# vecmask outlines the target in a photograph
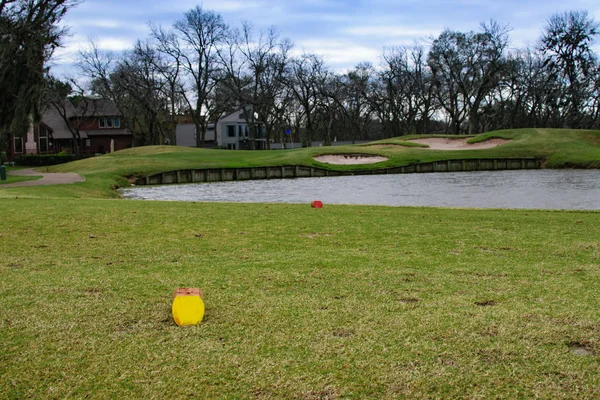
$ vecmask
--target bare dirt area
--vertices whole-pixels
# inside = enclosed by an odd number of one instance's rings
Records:
[[[0,185],[2,188],[11,187],[40,186],[42,185],[69,184],[84,182],[85,178],[75,173],[44,173],[38,172],[33,169],[24,169],[22,170],[10,171],[9,174],[16,176],[42,176],[42,178],[38,180],[27,181],[11,183],[11,184]]]
[[[359,154],[338,154],[336,155],[324,155],[313,157],[316,161],[329,164],[344,165],[374,164],[375,163],[386,161],[389,159],[382,156],[378,156]]]
[[[477,143],[471,144],[467,143],[468,139],[464,138],[457,139],[443,138],[427,138],[423,139],[413,139],[407,141],[428,145],[430,150],[473,150],[493,148],[506,143],[510,142],[510,140],[496,138]]]

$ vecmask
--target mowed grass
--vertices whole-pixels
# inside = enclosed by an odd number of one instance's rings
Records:
[[[207,204],[105,200],[3,199],[0,211],[0,393],[7,398],[216,398],[231,399],[560,398],[600,398],[600,213],[337,206],[314,210],[307,205]],[[169,315],[172,293],[177,287],[201,287],[206,294],[207,314],[201,326],[177,328]]]

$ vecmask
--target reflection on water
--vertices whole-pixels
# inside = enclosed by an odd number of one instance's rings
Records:
[[[600,210],[600,170],[523,170],[519,171],[489,171],[446,173],[384,175],[266,180],[140,187],[121,190],[124,197],[134,199],[189,201],[198,202],[262,202],[307,203],[317,198],[327,204],[353,204],[399,206],[429,206],[485,208],[568,209]]]

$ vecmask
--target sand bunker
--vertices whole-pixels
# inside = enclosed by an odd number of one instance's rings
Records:
[[[487,149],[499,146],[499,145],[510,142],[510,140],[496,138],[473,144],[468,144],[466,138],[457,139],[441,138],[427,138],[423,139],[417,139],[409,140],[407,141],[428,145],[431,150],[468,150]]]
[[[319,162],[331,164],[344,165],[371,164],[386,161],[388,160],[388,158],[380,156],[367,155],[363,154],[339,154],[335,155],[323,155],[314,157],[315,160]]]

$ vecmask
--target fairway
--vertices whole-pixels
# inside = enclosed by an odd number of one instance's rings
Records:
[[[600,396],[600,311],[600,213],[339,206],[311,209],[309,205],[207,204],[105,200],[37,199],[4,199],[0,211],[0,310],[0,392],[6,398],[224,398],[233,399],[442,398],[457,397],[480,398],[595,398]],[[198,286],[206,293],[206,316],[200,327],[176,327],[169,312],[174,288]]]

